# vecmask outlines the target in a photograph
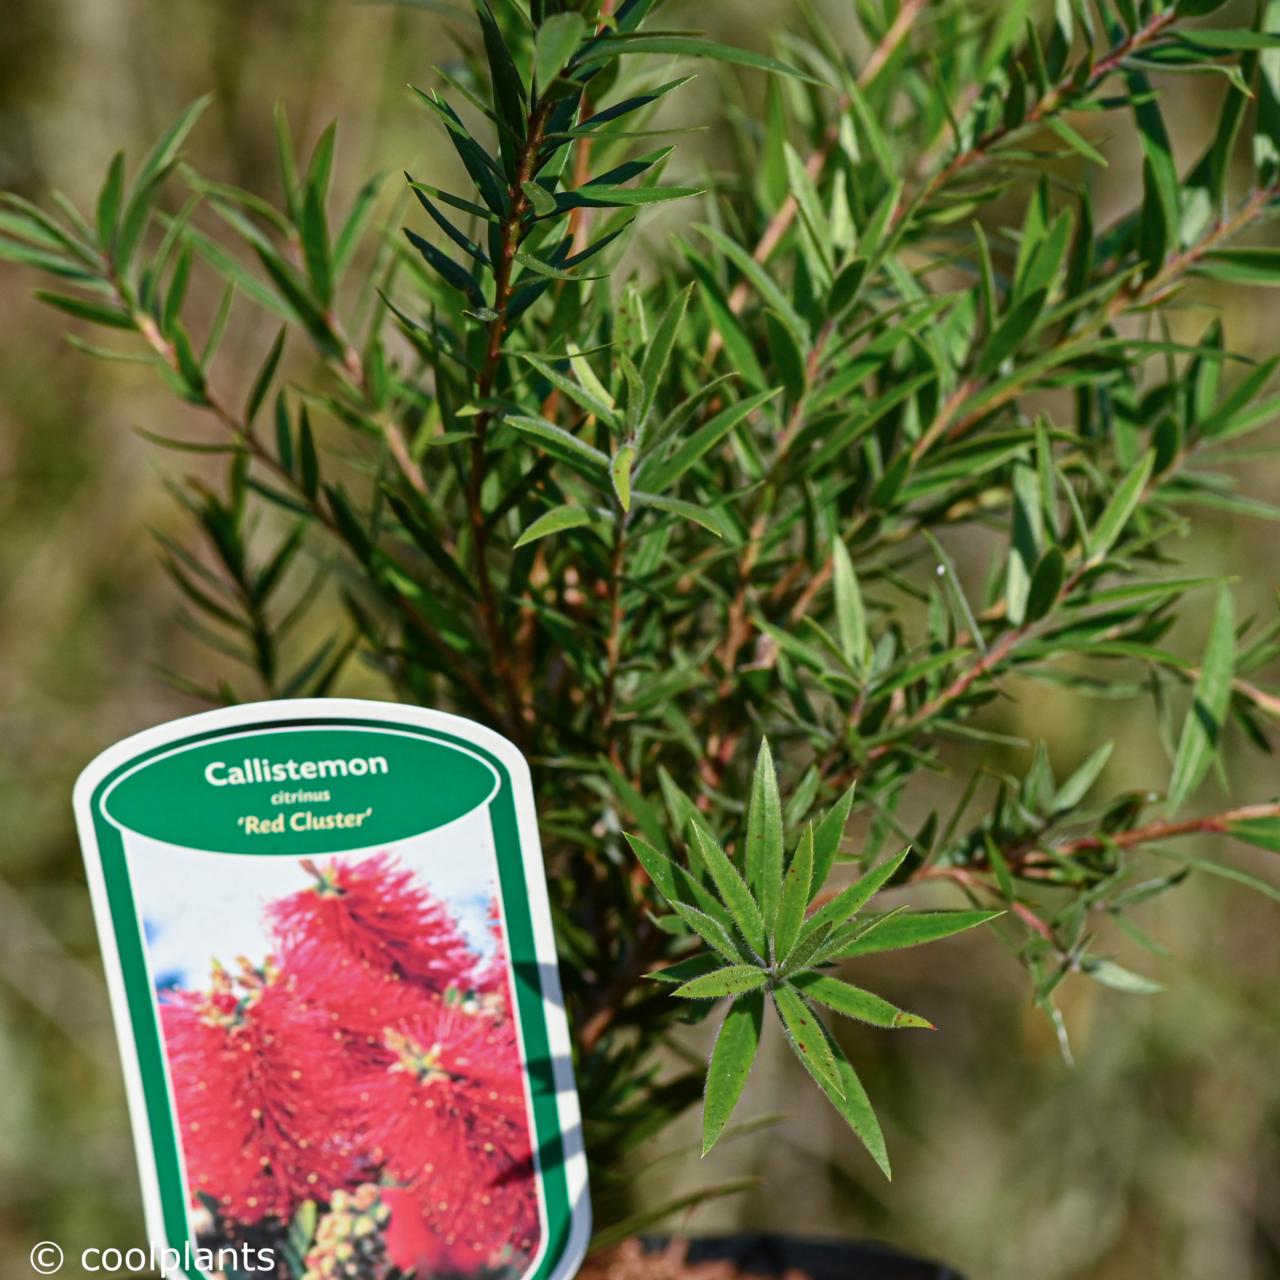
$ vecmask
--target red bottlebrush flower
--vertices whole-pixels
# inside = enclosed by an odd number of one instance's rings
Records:
[[[210,992],[179,991],[165,995],[161,1016],[192,1203],[202,1194],[215,1201],[223,1217],[248,1224],[272,1216],[286,1221],[304,1199],[326,1199],[334,1190],[359,1181],[341,1097],[340,1064],[331,1027],[323,1016],[303,1005],[271,962],[262,970],[251,970],[246,963],[237,984],[224,969],[216,966]]]
[[[388,1260],[401,1273],[426,1278],[445,1270],[445,1260],[441,1240],[427,1223],[412,1191],[405,1187],[384,1186],[379,1188],[381,1202],[389,1212],[389,1219],[383,1229],[383,1239]]]
[[[334,1026],[363,1041],[376,1057],[382,1053],[382,1030],[416,1014],[424,996],[475,983],[476,958],[446,905],[434,898],[397,859],[385,851],[354,864],[333,860],[322,868],[309,860],[302,863],[316,878],[316,884],[271,904],[267,915],[276,932],[281,956],[301,998],[328,1011]]]
[[[358,1085],[357,1105],[367,1119],[366,1141],[371,1157],[383,1163],[384,1177],[410,1189],[425,1228],[435,1237],[439,1268],[464,1274],[505,1261],[511,1250],[525,1255],[537,1246],[539,1216],[522,1072],[512,1025],[457,1002],[437,1001],[406,1028],[386,1032],[386,1044],[396,1057],[390,1066]]]

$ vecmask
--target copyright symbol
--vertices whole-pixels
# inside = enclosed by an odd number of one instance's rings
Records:
[[[59,1245],[53,1242],[40,1242],[33,1247],[30,1254],[30,1260],[32,1268],[41,1275],[53,1275],[62,1267],[64,1259],[63,1251]]]

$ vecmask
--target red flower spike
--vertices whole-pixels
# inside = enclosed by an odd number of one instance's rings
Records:
[[[277,934],[279,950],[300,998],[330,1011],[332,1025],[379,1055],[382,1030],[412,1015],[421,1004],[423,992],[438,994],[453,986],[470,986],[475,980],[476,959],[448,908],[417,882],[413,873],[392,855],[384,851],[355,864],[332,861],[322,868],[309,860],[303,865],[316,877],[316,885],[270,904],[267,915]]]
[[[389,1220],[382,1231],[387,1257],[399,1272],[425,1277],[435,1275],[444,1269],[445,1260],[442,1242],[427,1224],[412,1191],[408,1187],[380,1187],[381,1202],[389,1211]]]
[[[366,1140],[385,1162],[383,1175],[411,1190],[424,1228],[433,1235],[445,1270],[467,1273],[498,1263],[510,1248],[527,1253],[537,1245],[539,1221],[521,1066],[511,1025],[458,1003],[437,1002],[404,1030],[387,1032],[386,1044],[396,1057],[391,1066],[361,1086],[363,1109],[370,1118]]]
[[[234,987],[225,970],[216,968],[211,993],[181,991],[166,995],[161,1014],[192,1203],[203,1193],[216,1202],[223,1217],[247,1224],[271,1217],[287,1220],[304,1199],[327,1199],[334,1190],[358,1181],[346,1119],[340,1104],[340,1080],[331,1030],[323,1016],[302,1006],[272,966],[260,971],[248,970]]]
[[[179,992],[168,1000],[163,1015],[193,1196],[209,1195],[229,1222],[288,1221],[305,1198],[327,1206],[305,1264],[308,1280],[347,1276],[378,1280],[392,1267],[425,1275],[473,1276],[526,1259],[537,1246],[540,1225],[523,1076],[511,1013],[512,993],[497,904],[490,913],[494,950],[483,962],[468,946],[453,915],[393,855],[382,853],[357,863],[304,861],[316,884],[268,907],[281,961],[235,975],[217,967],[208,993]]]

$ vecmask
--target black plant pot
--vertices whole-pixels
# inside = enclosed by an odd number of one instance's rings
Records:
[[[790,1268],[802,1272],[814,1280],[963,1280],[959,1273],[943,1265],[911,1258],[885,1247],[830,1239],[810,1239],[761,1234],[694,1238],[690,1242],[688,1256],[690,1262],[724,1260],[747,1273],[780,1276]]]

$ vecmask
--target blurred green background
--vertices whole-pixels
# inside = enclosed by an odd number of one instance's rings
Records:
[[[878,1238],[950,1262],[974,1280],[1260,1280],[1280,1273],[1280,911],[1242,888],[1197,876],[1190,885],[1149,905],[1138,918],[1172,953],[1136,963],[1168,984],[1166,993],[1146,1000],[1069,982],[1063,1001],[1078,1060],[1067,1068],[1048,1025],[1030,1007],[1024,975],[993,933],[875,962],[867,984],[940,1024],[936,1036],[855,1035],[850,1044],[885,1123],[897,1177],[885,1185],[789,1059],[778,1055],[750,1086],[743,1114],[788,1110],[786,1125],[726,1146],[705,1162],[668,1160],[640,1180],[640,1196],[654,1199],[745,1171],[761,1175],[760,1191],[700,1209],[686,1224],[696,1231],[741,1227]],[[63,319],[31,300],[27,274],[0,266],[0,840],[0,1276],[26,1276],[31,1245],[52,1238],[68,1250],[144,1242],[125,1104],[69,805],[73,777],[93,754],[120,736],[198,707],[162,679],[160,667],[215,680],[219,660],[183,631],[150,532],[177,528],[164,479],[199,463],[160,453],[131,430],[180,427],[182,411],[147,369],[92,361],[66,346]],[[441,172],[438,140],[403,88],[450,54],[449,24],[429,10],[325,0],[6,0],[0,39],[0,187],[42,198],[53,186],[88,204],[116,146],[136,156],[186,102],[211,89],[217,100],[194,136],[190,156],[212,176],[275,196],[271,105],[282,100],[304,147],[332,117],[340,121],[337,186],[350,194],[371,170]],[[1158,784],[1167,774],[1150,715],[1106,703],[1050,702],[1041,688],[1009,708],[1010,727],[1049,738],[1055,760],[1076,760],[1103,735],[1119,739],[1106,782],[1114,789]],[[1277,574],[1271,527],[1203,518],[1183,547],[1188,569],[1239,574],[1239,613],[1272,611]],[[787,21],[787,1],[725,0],[694,19],[731,40]],[[1276,349],[1265,296],[1218,294],[1232,341],[1257,353]],[[725,104],[707,71],[681,105],[710,129],[687,144],[714,170]],[[1192,157],[1212,116],[1185,86],[1168,106],[1181,159]],[[1275,793],[1274,766],[1256,754],[1231,760],[1231,794],[1239,803]],[[1127,202],[1137,183],[1132,141],[1114,124],[1106,187]],[[1233,861],[1277,882],[1274,856],[1232,848]],[[1278,478],[1271,463],[1252,468],[1249,491],[1265,499]],[[240,330],[247,374],[269,336]],[[342,691],[378,695],[376,679],[353,668]],[[1201,639],[1195,609],[1177,641],[1192,653]],[[1204,805],[1226,803],[1218,784],[1208,786]]]

